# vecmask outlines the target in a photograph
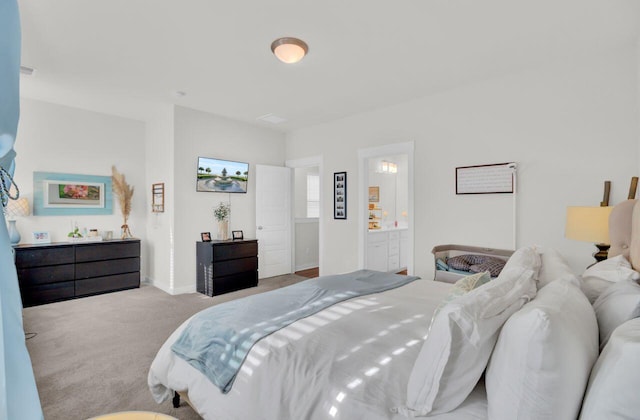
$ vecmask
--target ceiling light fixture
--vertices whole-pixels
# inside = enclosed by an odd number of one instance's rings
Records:
[[[271,45],[271,50],[278,59],[285,63],[290,64],[298,62],[308,53],[308,45],[303,41],[299,39],[291,37],[284,37],[275,40]]]

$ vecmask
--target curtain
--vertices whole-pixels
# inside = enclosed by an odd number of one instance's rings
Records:
[[[3,211],[0,223],[0,419],[15,420],[41,420],[43,416],[29,356],[26,346],[22,320],[22,307],[12,248],[9,241],[6,223]],[[19,76],[21,39],[19,13],[16,0],[0,0],[0,182],[0,197],[4,206],[7,199],[7,191],[10,185],[15,163],[13,146],[15,141],[19,116]]]

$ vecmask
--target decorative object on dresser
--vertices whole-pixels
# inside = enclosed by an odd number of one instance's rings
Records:
[[[604,206],[582,207],[571,206],[567,207],[565,233],[566,238],[575,240],[595,243],[598,251],[592,255],[598,262],[607,259],[608,251],[610,247],[609,230],[609,216],[613,208],[610,206]]]
[[[33,179],[34,194],[33,199],[33,213],[38,216],[47,215],[105,215],[112,214],[112,179],[108,176],[100,176],[42,172],[33,172]]]
[[[335,172],[334,175],[334,219],[347,219],[347,172]]]
[[[123,219],[123,224],[121,227],[121,238],[124,239],[131,238],[132,236],[128,223],[128,219],[131,211],[131,200],[135,189],[127,183],[126,184],[125,175],[118,172],[114,165],[112,168],[112,174],[113,190],[118,199]]]
[[[243,235],[243,231],[239,230],[235,230],[237,231],[232,231],[232,239],[235,240],[240,240],[244,239]]]
[[[9,238],[12,245],[19,244],[21,237],[16,225],[16,217],[24,217],[30,215],[30,209],[28,200],[25,198],[19,198],[16,200],[9,199],[6,207],[4,211],[7,216]]]
[[[226,241],[215,240],[210,242],[196,242],[197,262],[197,292],[212,296],[247,288],[257,286],[258,282],[258,241],[254,239],[244,239],[246,240]]]
[[[152,185],[152,212],[164,212],[164,183],[156,183]]]
[[[210,232],[202,232],[201,234],[201,238],[202,242],[211,242],[211,236]]]
[[[51,241],[50,235],[49,232],[45,231],[34,231],[36,232],[32,232],[32,242],[35,244],[39,244],[50,243]]]
[[[218,223],[218,239],[223,240],[229,239],[229,225],[230,207],[230,203],[220,202],[217,207],[214,208],[214,216]]]
[[[19,245],[15,247],[16,255],[16,266],[23,304],[26,307],[84,296],[140,287],[140,240],[134,239],[104,242],[88,243],[61,243],[46,245]]]

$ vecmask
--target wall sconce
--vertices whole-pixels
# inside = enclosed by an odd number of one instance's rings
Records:
[[[595,243],[598,250],[593,256],[597,262],[607,259],[608,251],[610,247],[609,230],[609,216],[613,207],[609,206],[603,207],[568,207],[567,211],[565,231],[565,237],[570,239]]]

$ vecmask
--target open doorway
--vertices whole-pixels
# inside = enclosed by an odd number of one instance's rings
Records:
[[[321,265],[320,256],[322,209],[321,193],[322,189],[322,178],[321,157],[288,161],[286,165],[293,169],[293,224],[292,251],[293,271],[299,275],[311,278],[319,276]]]
[[[368,269],[398,273],[413,274],[413,225],[413,143],[410,142],[359,150],[360,168],[360,203],[362,219],[359,224],[360,238],[359,245],[360,267]]]

